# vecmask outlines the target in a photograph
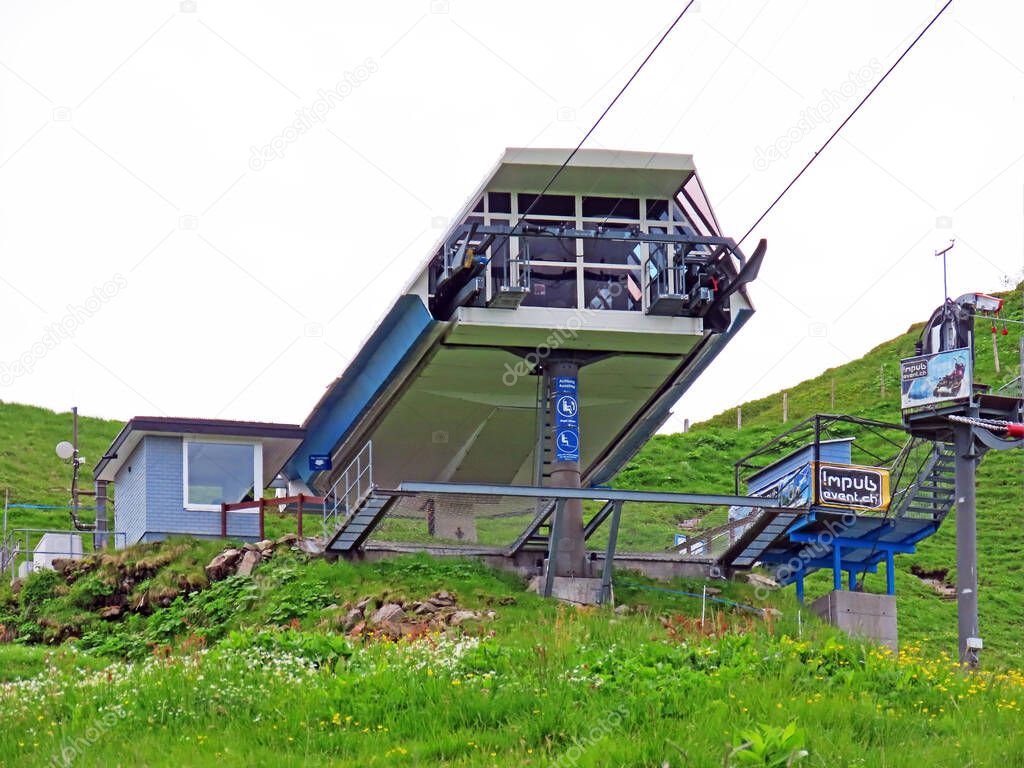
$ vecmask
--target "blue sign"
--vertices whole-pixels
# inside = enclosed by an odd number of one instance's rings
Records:
[[[578,462],[580,458],[579,447],[579,407],[577,393],[577,381],[575,377],[559,376],[552,379],[554,401],[556,461]]]
[[[332,470],[332,460],[330,454],[311,454],[308,458],[308,463],[309,471],[315,472]]]
[[[556,461],[565,461],[574,462],[579,461],[579,441],[578,432],[573,429],[564,429],[556,431]]]

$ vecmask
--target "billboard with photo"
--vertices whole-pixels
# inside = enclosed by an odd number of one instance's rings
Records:
[[[905,359],[901,361],[901,408],[906,410],[911,408],[970,398],[972,385],[972,356],[970,348],[961,348],[932,354]]]

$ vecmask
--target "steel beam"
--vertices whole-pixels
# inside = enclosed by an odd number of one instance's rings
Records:
[[[955,487],[956,491],[957,597],[958,630],[959,640],[958,646],[960,663],[965,666],[976,667],[978,663],[977,651],[969,641],[979,637],[976,520],[976,460],[973,428],[970,424],[958,424],[953,427],[956,452],[956,464]]]
[[[598,600],[602,604],[607,602],[611,595],[611,587],[614,557],[617,544],[617,539],[621,514],[622,502],[612,502],[611,518],[608,542],[606,550],[602,578],[601,592]]]
[[[408,494],[467,494],[485,496],[505,496],[535,498],[576,499],[632,502],[641,503],[661,503],[711,506],[715,505],[756,507],[776,509],[783,508],[779,500],[746,496],[613,490],[602,488],[582,488],[451,483],[435,482],[402,482],[396,490]]]

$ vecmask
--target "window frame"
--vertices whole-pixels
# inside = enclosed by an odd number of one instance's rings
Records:
[[[263,494],[263,446],[261,442],[241,438],[223,437],[197,437],[183,436],[182,441],[183,473],[183,508],[188,511],[221,512],[221,504],[212,504],[190,503],[189,498],[189,445],[194,444],[220,444],[247,445],[253,447],[253,480],[254,498],[258,500]],[[255,508],[251,510],[237,510],[241,512],[256,512]]]

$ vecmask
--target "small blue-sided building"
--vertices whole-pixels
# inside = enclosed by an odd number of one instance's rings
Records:
[[[117,544],[160,540],[176,534],[218,539],[223,533],[221,505],[259,499],[302,440],[305,432],[299,425],[210,419],[136,417],[127,422],[93,472],[97,481],[115,483],[114,511],[118,529],[126,535]],[[259,536],[259,515],[256,509],[226,512],[227,535],[235,539],[255,541]]]

